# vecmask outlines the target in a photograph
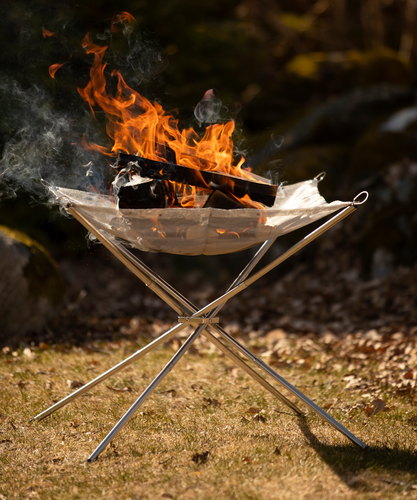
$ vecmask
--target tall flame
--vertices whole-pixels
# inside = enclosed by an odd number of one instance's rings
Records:
[[[244,158],[239,161],[238,165],[233,166],[233,147],[232,136],[234,129],[234,122],[230,121],[225,124],[214,124],[206,128],[205,135],[201,139],[192,127],[179,131],[178,122],[171,114],[165,112],[160,104],[150,102],[126,84],[122,76],[118,70],[114,70],[111,75],[117,78],[117,93],[113,96],[107,91],[104,71],[107,65],[103,61],[107,46],[94,45],[89,34],[84,37],[82,44],[88,54],[94,54],[94,61],[90,71],[90,81],[84,89],[79,88],[78,92],[89,104],[93,115],[95,106],[99,106],[105,113],[108,119],[107,133],[114,141],[112,148],[105,153],[113,156],[120,151],[139,155],[152,160],[166,161],[163,155],[155,148],[155,144],[166,145],[174,151],[177,164],[195,168],[202,168],[220,171],[229,174],[252,179],[252,176],[241,168]],[[91,149],[97,149],[97,145],[90,144]],[[100,147],[100,152],[106,152]]]
[[[234,166],[232,135],[234,131],[234,124],[232,120],[223,124],[213,124],[207,127],[202,138],[193,128],[186,128],[180,131],[178,127],[178,120],[164,110],[160,104],[151,102],[127,85],[119,71],[112,71],[111,76],[117,78],[117,89],[114,95],[107,89],[105,73],[106,63],[104,59],[108,46],[94,44],[89,33],[81,42],[87,54],[92,54],[94,59],[90,72],[90,80],[86,87],[77,89],[82,98],[88,103],[94,116],[96,107],[102,108],[107,118],[107,133],[114,142],[111,148],[90,143],[83,136],[82,145],[86,148],[110,156],[115,156],[121,151],[153,160],[166,162],[166,146],[175,154],[175,162],[180,165],[197,169],[212,170],[253,180],[248,170],[242,169],[244,157]],[[118,31],[118,23],[134,22],[134,17],[125,11],[112,19],[111,30]],[[196,193],[200,189],[188,187],[183,198],[183,206],[193,206]],[[249,207],[264,208],[259,204],[246,199],[241,201]],[[53,36],[56,34],[44,31],[44,36]],[[57,64],[49,71],[58,69]]]

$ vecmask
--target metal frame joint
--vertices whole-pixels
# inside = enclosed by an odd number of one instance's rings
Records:
[[[183,316],[179,316],[178,318],[178,322],[181,323],[188,323],[192,325],[212,324],[216,324],[219,323],[219,317],[201,317]]]

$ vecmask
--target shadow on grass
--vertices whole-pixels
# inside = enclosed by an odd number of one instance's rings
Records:
[[[403,450],[399,448],[391,448],[384,446],[369,446],[365,449],[361,449],[352,443],[348,443],[341,445],[332,445],[324,444],[318,440],[316,436],[312,433],[306,421],[305,417],[299,417],[298,422],[300,429],[306,438],[317,453],[330,468],[351,488],[357,489],[366,487],[366,480],[362,477],[356,477],[362,472],[369,470],[381,473],[389,473],[389,477],[396,473],[402,472],[416,475],[417,467],[417,454],[411,451]]]

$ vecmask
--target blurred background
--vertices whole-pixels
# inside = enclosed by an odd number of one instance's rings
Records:
[[[83,163],[91,160],[105,179],[108,163],[97,157],[89,157],[79,146],[83,132],[100,144],[106,145],[104,116],[93,120],[89,109],[76,90],[88,83],[91,60],[79,44],[88,31],[99,43],[109,43],[108,71],[118,67],[129,84],[149,99],[159,101],[166,110],[175,110],[182,126],[194,125],[193,110],[207,89],[214,89],[223,104],[223,117],[236,119],[235,145],[256,173],[273,175],[273,179],[292,183],[328,172],[319,189],[328,201],[352,199],[359,191],[368,190],[371,198],[361,209],[260,284],[261,295],[256,290],[228,309],[239,331],[257,336],[275,327],[315,333],[329,329],[335,333],[368,328],[413,328],[416,324],[417,175],[416,32],[417,0],[227,0],[91,1],[3,0],[1,4],[0,145],[2,160],[0,168],[0,223],[7,235],[30,253],[19,263],[5,254],[11,243],[3,243],[3,286],[0,297],[9,297],[8,305],[0,309],[3,325],[2,343],[31,338],[53,341],[63,335],[77,340],[96,335],[135,335],[147,317],[158,316],[163,323],[168,311],[97,245],[90,244],[82,227],[47,203],[39,178],[64,179],[69,188],[86,183]],[[233,256],[184,258],[151,254],[142,256],[147,263],[184,290],[200,289],[198,297],[206,300],[219,293],[254,253],[248,250]],[[50,322],[22,320],[21,308],[12,318],[9,314],[18,297],[10,303],[16,277],[6,277],[20,265],[25,281],[30,273],[30,296],[34,304],[27,317],[50,317]],[[122,11],[130,12],[138,23],[130,40],[108,36],[111,18]],[[296,233],[276,243],[274,257],[301,235]],[[49,65],[66,62],[53,79],[49,76]],[[257,309],[249,321],[243,318],[246,308]],[[60,36],[44,38],[42,27]],[[272,303],[267,307],[258,297],[263,294]],[[46,247],[59,267],[43,252]]]

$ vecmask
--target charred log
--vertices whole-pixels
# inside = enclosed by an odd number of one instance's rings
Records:
[[[204,205],[203,208],[216,208],[229,210],[230,209],[237,209],[248,208],[237,199],[233,197],[218,190],[214,190],[209,196]]]
[[[176,200],[175,192],[173,192],[172,186],[168,181],[147,179],[143,180],[135,179],[135,175],[132,180],[119,188],[117,193],[118,203],[118,208],[125,209],[167,208],[175,204]]]
[[[237,198],[242,198],[247,194],[252,201],[260,202],[266,206],[273,206],[275,200],[277,189],[276,185],[262,183],[214,171],[196,169],[176,164],[165,162],[146,159],[138,156],[120,153],[117,161],[116,168],[121,169],[130,169],[132,174],[136,174],[142,177],[160,180],[169,181],[211,190],[217,190],[223,193],[232,195]]]

